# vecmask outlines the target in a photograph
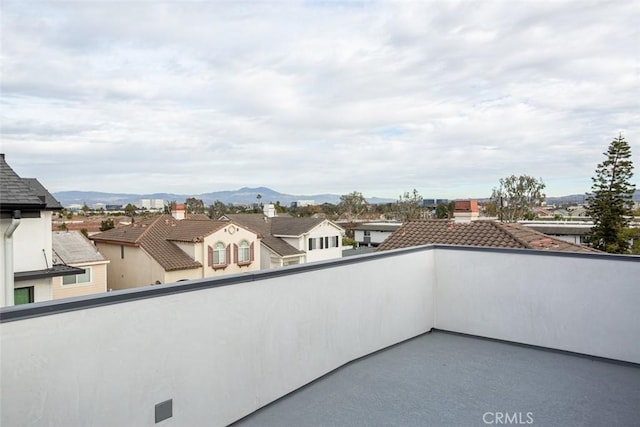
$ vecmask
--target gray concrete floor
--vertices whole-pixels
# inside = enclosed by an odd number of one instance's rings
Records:
[[[640,367],[456,334],[434,331],[349,364],[233,424],[238,427],[263,426],[461,426],[518,424],[540,426],[640,426]],[[509,418],[496,419],[496,413],[507,413]]]

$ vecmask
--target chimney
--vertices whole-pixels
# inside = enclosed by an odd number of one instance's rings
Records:
[[[461,200],[455,201],[454,216],[454,222],[470,222],[479,219],[479,213],[478,204],[476,200]]]
[[[276,215],[275,206],[272,204],[265,204],[263,208],[263,212],[266,217],[271,218],[275,217]]]
[[[176,204],[174,208],[172,209],[171,214],[176,220],[181,220],[185,219],[186,215],[186,211],[185,206],[184,204]]]

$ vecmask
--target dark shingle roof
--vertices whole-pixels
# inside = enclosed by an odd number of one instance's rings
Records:
[[[297,249],[282,239],[280,238],[268,235],[262,237],[262,243],[281,256],[287,256],[304,254],[304,252]]]
[[[10,166],[6,163],[4,154],[0,154],[0,206],[3,211],[10,211],[16,209],[28,209],[35,210],[44,209],[45,204],[31,188],[27,182],[16,174]]]
[[[41,201],[43,197],[46,205],[45,210],[60,210],[64,208],[57,199],[51,195],[48,191],[37,179],[33,178],[23,178],[23,181],[25,181],[35,195],[39,197]]]
[[[309,231],[325,220],[322,218],[287,218],[273,217],[271,225],[271,234],[275,236],[299,236]]]
[[[449,220],[410,220],[385,240],[376,250],[379,251],[430,244],[442,244],[487,247],[517,248],[574,252],[599,252],[590,248],[566,242],[543,234],[514,223],[501,223],[493,221],[475,221],[467,223],[455,223]]]

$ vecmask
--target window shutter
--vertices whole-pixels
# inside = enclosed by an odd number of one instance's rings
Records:
[[[229,244],[226,246],[226,250],[225,265],[226,265],[230,264],[231,260],[230,261],[231,255],[231,244]]]
[[[233,246],[234,256],[234,260],[237,264],[238,260],[238,245],[234,243]]]
[[[209,245],[208,248],[208,266],[212,267],[213,265],[214,258],[213,247]]]
[[[313,249],[313,240],[314,239],[310,238],[308,240],[308,249],[311,250]]]
[[[253,262],[254,260],[254,243],[253,241],[250,245],[250,261]]]

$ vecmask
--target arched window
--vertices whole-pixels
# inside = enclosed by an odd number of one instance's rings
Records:
[[[250,245],[248,241],[244,240],[241,240],[238,246],[238,252],[237,263],[239,264],[246,263],[250,263],[251,261],[250,250]]]
[[[214,259],[213,261],[214,265],[225,265],[227,264],[226,255],[226,248],[223,242],[217,242],[214,246]]]

